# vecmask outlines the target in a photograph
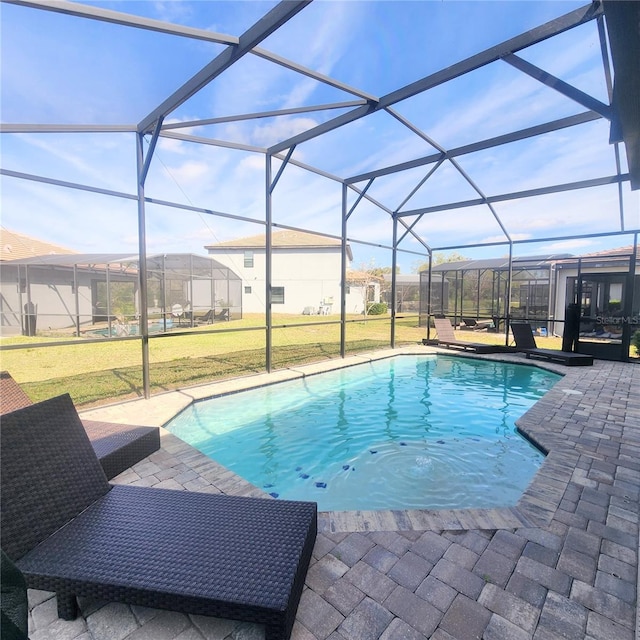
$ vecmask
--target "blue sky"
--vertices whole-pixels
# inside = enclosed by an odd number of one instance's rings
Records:
[[[136,124],[224,49],[222,45],[2,4],[2,123]],[[315,1],[259,46],[376,97],[379,97],[587,3],[553,1],[348,1]],[[395,105],[394,109],[443,148],[451,148],[581,112],[584,108],[501,61]],[[136,202],[2,176],[2,227],[85,252],[133,252],[137,249]],[[162,138],[153,161],[145,189],[148,197],[200,207],[258,221],[264,220],[264,154]],[[600,120],[579,127],[461,157],[459,164],[486,196],[615,174],[615,155],[608,141],[608,122]],[[135,142],[132,134],[2,134],[2,168],[135,195]],[[166,118],[167,123],[353,100],[351,95],[250,54]],[[339,177],[348,177],[434,153],[434,148],[387,113],[377,113],[298,146],[292,158]],[[531,239],[619,229],[618,187],[609,186],[502,203],[494,207],[514,239]],[[274,222],[339,235],[341,185],[290,165],[273,193]],[[259,225],[150,204],[147,211],[147,239],[150,253],[183,251],[204,254],[204,245],[262,232]],[[522,57],[604,102],[608,102],[595,21],[519,53]],[[238,36],[276,4],[272,2],[200,2],[93,2],[99,7]],[[343,112],[331,110],[199,127],[180,131],[263,148],[319,124]],[[504,236],[489,209],[485,206],[428,214],[415,227],[432,246],[498,241]],[[404,210],[476,198],[478,194],[452,165],[446,162],[404,206]],[[374,244],[391,245],[391,222],[386,212],[363,200],[349,220],[348,236]],[[368,194],[391,209],[398,208],[431,167],[376,179]],[[631,243],[628,237],[548,242],[516,246],[517,255],[558,252],[583,253]],[[354,265],[390,265],[390,251],[353,243]],[[640,228],[640,198],[623,185],[626,229]],[[456,251],[470,257],[506,255],[507,246]],[[421,256],[407,253],[400,258],[402,273],[408,273]],[[401,246],[413,251],[420,247],[408,237]]]

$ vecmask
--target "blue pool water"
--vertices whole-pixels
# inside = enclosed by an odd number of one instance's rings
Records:
[[[191,406],[166,426],[172,433],[265,491],[279,498],[317,501],[320,510],[500,507],[514,505],[532,478],[544,456],[515,430],[514,422],[561,377],[534,367],[444,356],[400,356],[199,402]]]

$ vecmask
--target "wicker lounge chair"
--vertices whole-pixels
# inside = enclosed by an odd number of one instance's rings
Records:
[[[132,426],[93,420],[83,420],[82,423],[89,437],[90,441],[108,479],[111,479],[153,453],[160,448],[160,436],[158,427],[138,426]],[[30,405],[32,401],[7,371],[1,371],[0,376],[0,415]]]
[[[593,356],[576,353],[550,349],[542,349],[537,347],[531,325],[524,322],[515,322],[511,324],[511,328],[516,344],[516,350],[520,352],[525,353],[527,358],[538,358],[560,363],[569,366],[589,366],[593,365]]]
[[[266,640],[286,640],[290,636],[316,536],[317,526],[317,504],[140,487],[109,485],[68,394],[6,414],[0,425],[1,480],[2,484],[0,534],[2,548],[25,576],[28,587],[56,592],[59,617],[72,620],[77,614],[76,596],[242,620],[266,625]]]
[[[455,336],[454,330],[450,322],[447,318],[434,318],[434,321],[437,333],[437,345],[452,348],[461,349],[467,351],[471,351],[482,354],[512,351],[509,347],[504,346],[470,342],[457,340]],[[432,344],[434,343],[423,340],[423,344]]]

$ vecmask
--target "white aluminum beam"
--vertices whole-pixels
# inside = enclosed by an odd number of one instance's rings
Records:
[[[492,196],[423,208],[414,210],[395,213],[399,217],[404,217],[462,208],[490,203],[494,203],[562,192],[612,184],[616,184],[622,181],[629,181],[630,177],[628,173],[624,174],[599,178],[562,184]]]
[[[543,124],[506,134],[447,150],[445,154],[440,152],[373,171],[350,177],[344,181],[348,184],[354,184],[374,177],[378,177],[395,173],[440,161],[444,159],[456,157],[480,151],[566,128],[601,119],[600,115],[591,111],[556,120]]]
[[[228,47],[148,115],[138,125],[138,131],[147,132],[160,117],[165,117],[254,48],[256,46],[309,4],[310,0],[290,0],[281,2],[250,28],[240,37],[237,45]]]
[[[368,102],[377,102],[379,98],[373,95],[334,79],[330,77],[310,69],[278,55],[258,47],[254,47],[251,53],[257,56],[306,76],[313,79],[361,98]]]
[[[136,132],[137,128],[136,124],[106,125],[52,124],[30,124],[26,123],[20,124],[7,124],[0,123],[0,133],[132,133]]]
[[[610,120],[612,116],[612,110],[610,106],[605,104],[573,86],[530,63],[520,57],[513,54],[508,54],[501,59],[520,71],[576,102]]]
[[[377,111],[391,106],[401,101],[433,88],[502,58],[506,55],[540,42],[597,18],[604,11],[599,4],[589,4],[522,34],[408,85],[384,96],[376,103],[371,103],[353,110],[334,119],[273,146],[269,149],[270,153],[278,153],[295,144],[299,144]]]
[[[163,124],[163,131],[175,129],[203,126],[257,119],[304,113],[312,113],[318,111],[348,108],[361,105],[366,103],[362,100],[343,102],[284,109],[220,117],[193,121],[183,121],[175,123]]]
[[[239,41],[238,37],[212,32],[207,30],[189,27],[119,12],[62,0],[1,0],[7,3],[32,8],[61,13],[73,16],[92,19],[119,25],[139,28],[168,34],[187,37],[222,44],[238,45]]]

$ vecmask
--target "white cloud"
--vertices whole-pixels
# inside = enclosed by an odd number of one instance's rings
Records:
[[[252,136],[254,144],[266,147],[285,139],[289,138],[309,129],[316,126],[317,122],[313,119],[308,117],[280,117],[267,124],[264,124],[254,127]]]
[[[505,235],[495,235],[493,236],[489,236],[481,239],[480,242],[484,243],[505,242]],[[515,233],[510,235],[511,241],[526,240],[531,239],[531,235],[523,233]]]
[[[174,179],[180,184],[187,187],[191,185],[197,184],[211,171],[208,165],[202,161],[190,160],[179,166],[171,168],[171,173]]]
[[[595,252],[598,242],[592,239],[573,239],[546,244],[542,244],[539,251],[551,253],[584,253],[589,252],[592,248]]]

